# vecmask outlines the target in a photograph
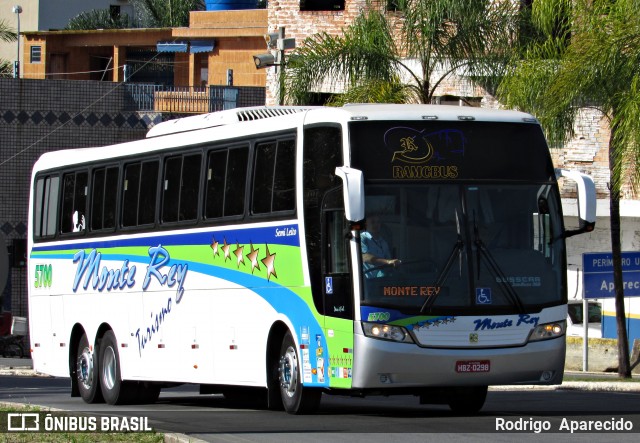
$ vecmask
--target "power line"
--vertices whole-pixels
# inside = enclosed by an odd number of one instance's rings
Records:
[[[119,87],[125,83],[123,80],[122,82],[114,83],[114,87],[110,89],[104,94],[80,111],[76,113],[68,120],[62,123],[40,138],[23,149],[15,153],[6,159],[0,162],[0,167],[11,161],[29,150],[62,128],[70,122],[74,120],[74,118],[90,109],[92,107],[97,103],[105,98],[112,93]],[[133,75],[138,72],[148,64],[158,57],[160,53],[158,53],[142,65],[135,71],[131,74]],[[104,72],[104,69],[99,71],[92,71],[95,72]]]

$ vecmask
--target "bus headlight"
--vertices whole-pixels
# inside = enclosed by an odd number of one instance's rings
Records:
[[[565,334],[566,326],[566,321],[561,321],[539,325],[533,330],[529,338],[529,341],[537,341],[555,338],[561,336]]]
[[[413,343],[413,341],[404,327],[385,324],[362,322],[363,329],[365,336],[385,340],[409,343]]]

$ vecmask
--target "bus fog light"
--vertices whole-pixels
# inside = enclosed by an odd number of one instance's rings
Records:
[[[404,327],[392,325],[362,322],[363,329],[365,336],[385,340],[409,343],[413,343],[413,341]]]
[[[543,371],[541,375],[541,381],[549,381],[553,378],[554,374],[554,371]]]
[[[381,374],[383,373],[379,374],[379,378],[381,383],[387,384],[391,383],[391,379],[390,374]]]

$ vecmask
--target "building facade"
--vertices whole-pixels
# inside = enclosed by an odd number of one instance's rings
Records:
[[[185,87],[199,87],[211,85],[257,86],[263,87],[267,84],[265,71],[255,69],[252,55],[265,49],[264,35],[267,30],[267,11],[263,9],[252,10],[198,11],[190,12],[190,27],[180,28],[124,29],[77,31],[59,31],[25,32],[23,36],[23,79],[54,79],[119,81],[162,84]]]
[[[96,9],[105,9],[131,16],[134,14],[134,8],[129,0],[16,0],[14,1],[3,1],[0,7],[0,21],[4,21],[7,25],[17,31],[19,18],[20,22],[20,32],[46,31],[64,29],[70,20],[81,13]],[[22,54],[22,42],[9,43],[0,42],[0,59],[16,62],[18,53],[17,45],[20,45],[20,54]],[[19,15],[12,11],[16,5],[20,6],[22,11]],[[22,63],[23,57],[20,57]]]

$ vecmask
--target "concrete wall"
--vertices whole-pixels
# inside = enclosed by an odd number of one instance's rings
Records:
[[[162,120],[162,115],[155,113],[139,113],[123,87],[117,87],[111,82],[84,82],[57,80],[30,80],[0,79],[0,202],[0,232],[11,249],[17,239],[26,239],[28,198],[32,165],[42,153],[65,148],[97,146],[106,145],[143,138],[152,125]],[[11,298],[11,309],[14,315],[26,317],[26,268],[13,265],[10,274],[10,287],[4,293]],[[3,306],[10,304],[4,299]]]
[[[618,364],[618,358],[617,339],[590,338],[588,341],[588,372],[617,372]],[[565,370],[576,371],[582,371],[584,366],[583,363],[583,344],[584,342],[582,337],[567,337],[567,346],[565,366]],[[631,354],[632,373],[636,374],[640,374],[640,339],[636,339]]]

